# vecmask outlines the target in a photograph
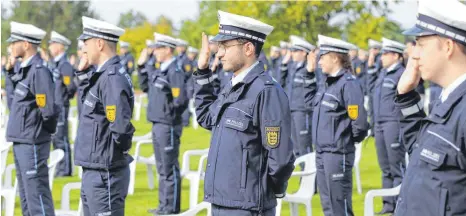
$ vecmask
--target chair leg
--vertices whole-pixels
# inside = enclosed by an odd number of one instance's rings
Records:
[[[357,190],[359,194],[362,194],[362,187],[361,183],[360,174],[359,166],[355,166],[354,168],[355,172],[356,182],[357,186]]]
[[[281,215],[281,211],[283,202],[282,199],[278,198],[277,199],[276,213],[275,216],[279,216]]]
[[[147,164],[147,169],[148,181],[149,189],[152,189],[150,190],[154,189],[154,178],[152,166],[151,164]]]
[[[309,201],[306,205],[305,203],[306,209],[306,215],[308,216],[312,216],[312,202],[310,199]]]
[[[130,180],[128,189],[128,193],[129,195],[133,195],[134,194],[135,182],[136,166],[136,162],[135,160],[130,163]]]
[[[295,203],[290,203],[290,208],[291,216],[298,216],[298,205]]]
[[[192,208],[198,204],[198,200],[199,182],[199,177],[193,179],[189,179],[190,188],[189,199],[189,208]]]

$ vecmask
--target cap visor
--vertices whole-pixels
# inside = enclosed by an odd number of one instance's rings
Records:
[[[413,26],[413,27],[404,31],[403,32],[402,34],[409,36],[425,36],[434,35],[436,34],[432,32],[418,27],[417,26]]]
[[[319,56],[322,56],[329,53],[331,51],[321,50],[319,52]]]
[[[210,42],[221,42],[231,40],[233,40],[241,37],[236,36],[232,36],[228,35],[217,34],[215,37],[210,40]]]
[[[93,37],[90,36],[85,34],[82,34],[76,39],[84,41],[89,39]]]
[[[6,42],[8,43],[12,43],[18,41],[20,41],[16,38],[11,37],[7,39]]]

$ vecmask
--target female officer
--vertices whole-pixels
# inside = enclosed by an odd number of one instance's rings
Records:
[[[352,73],[352,68],[348,53],[350,49],[354,48],[354,45],[340,40],[319,35],[320,55],[319,64],[325,76],[323,82],[323,86],[316,95],[314,101],[314,108],[312,122],[312,140],[314,141],[316,149],[317,183],[320,193],[322,207],[325,215],[353,215],[352,206],[352,169],[354,161],[355,150],[354,143],[362,141],[367,134],[368,127],[366,110],[365,112],[363,105],[363,93],[362,88]]]
[[[291,45],[291,57],[294,64],[286,69],[284,72],[288,74],[289,79],[285,88],[289,99],[292,119],[292,134],[291,136],[294,148],[294,152],[297,157],[313,151],[312,144],[311,134],[312,106],[310,102],[314,98],[316,91],[316,82],[314,73],[308,73],[306,66],[306,57],[316,48],[314,46],[302,38],[292,35],[290,37]]]
[[[403,66],[403,53],[406,47],[401,43],[383,38],[382,41],[382,54],[381,59],[382,65],[382,69],[376,82],[373,95],[374,119],[375,124],[374,128],[376,143],[377,153],[379,165],[382,171],[382,184],[383,188],[391,188],[401,184],[402,178],[402,174],[405,168],[405,149],[403,145],[400,141],[400,128],[399,119],[401,115],[400,109],[395,107],[396,86],[405,68]],[[383,208],[378,214],[394,213],[396,197],[383,197]]]

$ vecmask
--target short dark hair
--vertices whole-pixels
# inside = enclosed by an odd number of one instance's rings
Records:
[[[116,51],[116,47],[117,47],[116,43],[111,41],[105,40],[105,41],[107,45],[112,51]]]
[[[343,68],[349,70],[354,76],[354,71],[352,66],[352,62],[350,58],[349,54],[344,53],[330,52],[332,53],[338,58]]]
[[[263,43],[260,43],[255,41],[242,38],[240,38],[236,40],[239,41],[237,42],[244,43],[250,42],[254,45],[255,49],[255,57],[258,58],[260,54],[262,49]]]

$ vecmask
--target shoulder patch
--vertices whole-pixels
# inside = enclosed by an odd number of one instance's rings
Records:
[[[269,146],[271,148],[276,148],[279,146],[280,138],[280,127],[265,127],[266,136],[266,140],[267,146]]]

